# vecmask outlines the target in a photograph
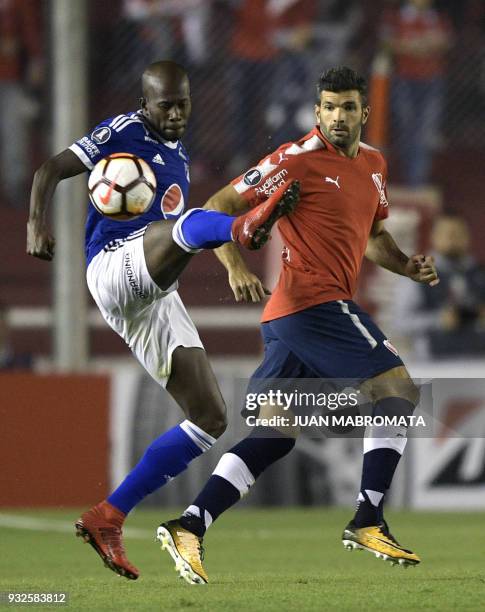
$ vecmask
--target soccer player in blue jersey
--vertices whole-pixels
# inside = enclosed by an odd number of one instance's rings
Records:
[[[157,438],[148,448],[139,463],[111,495],[83,514],[76,523],[77,534],[90,543],[111,570],[130,579],[136,579],[140,572],[127,560],[122,541],[122,525],[127,514],[146,496],[183,471],[192,460],[211,447],[226,428],[225,405],[199,336],[177,292],[177,278],[195,253],[204,248],[214,248],[233,240],[250,249],[260,248],[268,238],[272,226],[279,217],[292,211],[298,199],[298,182],[284,182],[272,197],[238,218],[229,215],[238,196],[232,188],[219,198],[223,212],[205,209],[184,210],[189,188],[189,159],[181,142],[191,110],[189,80],[183,68],[172,62],[157,62],[147,67],[142,78],[141,110],[111,118],[101,123],[90,133],[44,163],[35,174],[32,189],[29,221],[27,227],[27,253],[47,261],[53,259],[55,242],[46,225],[46,210],[59,181],[91,170],[100,159],[114,152],[127,152],[138,155],[150,165],[157,178],[157,193],[152,207],[141,216],[130,221],[118,222],[102,216],[90,203],[86,227],[87,282],[91,293],[107,323],[123,338],[150,375],[175,398],[187,419]],[[265,290],[256,276],[244,271],[229,278],[232,289],[244,299],[258,301],[264,296]]]

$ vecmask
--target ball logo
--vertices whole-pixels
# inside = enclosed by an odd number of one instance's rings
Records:
[[[246,185],[250,186],[254,186],[258,184],[262,179],[262,173],[257,169],[256,168],[249,170],[244,176],[243,181]]]
[[[178,184],[172,184],[165,192],[161,200],[161,209],[164,215],[177,215],[181,214],[184,208],[184,197],[181,189]]]
[[[111,135],[111,129],[108,127],[100,127],[93,131],[91,138],[96,144],[103,144],[108,141]]]

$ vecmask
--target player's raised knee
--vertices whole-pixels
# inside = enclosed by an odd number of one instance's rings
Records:
[[[211,410],[208,409],[203,413],[192,419],[194,423],[204,431],[215,438],[219,438],[225,431],[227,427],[227,413],[225,404],[222,402],[218,402],[213,405]]]

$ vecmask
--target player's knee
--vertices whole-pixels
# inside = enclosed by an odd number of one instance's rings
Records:
[[[373,379],[371,387],[371,396],[374,403],[389,398],[400,398],[409,402],[415,407],[418,405],[420,398],[420,390],[404,368],[399,368],[395,376],[386,374]]]
[[[223,401],[217,401],[209,409],[192,419],[194,423],[204,431],[215,438],[219,438],[225,431],[227,427],[227,414],[226,407]]]
[[[408,383],[404,391],[404,397],[416,407],[420,400],[420,390],[418,386],[414,382],[412,379],[409,379]]]

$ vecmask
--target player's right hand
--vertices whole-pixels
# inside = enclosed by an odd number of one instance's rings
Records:
[[[27,240],[26,251],[28,254],[41,259],[49,261],[53,259],[55,250],[55,240],[48,230],[45,225],[40,225],[37,223],[29,221],[27,225]]]
[[[234,294],[235,300],[238,302],[242,301],[249,302],[260,302],[267,295],[271,295],[270,291],[264,287],[258,277],[247,270],[239,269],[229,271],[229,283]]]

